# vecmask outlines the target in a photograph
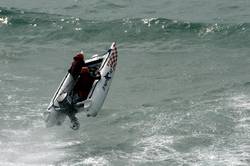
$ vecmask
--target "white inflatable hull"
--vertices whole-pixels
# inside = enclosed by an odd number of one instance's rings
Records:
[[[89,64],[97,62],[101,62],[99,69],[98,69],[101,75],[101,79],[94,82],[91,90],[86,100],[80,103],[78,103],[73,107],[79,112],[86,112],[87,116],[96,116],[100,110],[104,102],[109,90],[112,80],[114,76],[117,60],[117,49],[115,43],[112,44],[109,50],[105,55],[101,56],[96,56],[92,59],[86,60],[86,64]],[[47,127],[51,127],[57,125],[61,125],[64,121],[67,115],[62,111],[58,102],[60,97],[62,94],[70,92],[75,84],[75,81],[71,75],[71,74],[67,73],[52,98],[47,110],[44,113],[44,119]]]

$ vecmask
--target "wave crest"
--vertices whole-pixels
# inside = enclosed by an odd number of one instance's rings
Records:
[[[6,9],[0,8],[0,17],[4,18],[8,18],[8,26],[0,27],[0,34],[2,30],[6,36],[6,38],[15,36],[16,35],[22,35],[29,36],[29,39],[35,38],[41,41],[68,39],[78,41],[99,41],[116,40],[122,42],[144,41],[161,40],[161,41],[170,40],[173,38],[199,38],[204,39],[211,38],[221,38],[231,36],[241,39],[242,35],[246,40],[246,35],[249,39],[250,34],[249,31],[250,27],[250,23],[237,24],[205,23],[199,23],[187,22],[162,18],[125,18],[121,19],[104,21],[96,20],[82,20],[84,19],[69,16],[57,15],[42,13],[38,13],[13,9]],[[15,33],[12,33],[14,29]]]

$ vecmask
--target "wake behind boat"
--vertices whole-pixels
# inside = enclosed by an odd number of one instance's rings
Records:
[[[118,57],[116,45],[115,43],[112,43],[111,47],[105,54],[101,56],[97,55],[92,56],[92,58],[85,61],[86,66],[91,72],[99,74],[99,78],[93,81],[91,88],[87,93],[87,96],[83,99],[81,101],[74,91],[76,85],[81,86],[85,86],[83,81],[82,85],[78,78],[75,78],[74,74],[68,72],[63,79],[53,96],[51,100],[47,110],[43,114],[46,125],[46,127],[51,127],[57,125],[61,125],[65,121],[67,114],[72,121],[72,129],[79,129],[79,124],[76,119],[70,115],[78,113],[85,112],[89,118],[89,116],[95,117],[100,110],[104,102],[110,87],[115,71]]]

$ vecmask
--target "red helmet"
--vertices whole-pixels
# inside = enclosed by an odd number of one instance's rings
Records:
[[[77,53],[75,57],[73,59],[76,61],[83,61],[84,59],[84,55],[81,51],[81,53]]]

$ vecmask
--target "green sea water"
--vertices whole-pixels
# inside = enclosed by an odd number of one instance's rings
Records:
[[[83,0],[42,0],[38,1],[22,0],[0,0],[0,7],[0,155],[0,165],[6,166],[61,165],[109,165],[113,166],[134,165],[202,166],[246,166],[250,164],[250,33],[250,0],[227,0],[214,1],[183,0],[175,1],[171,0],[141,1],[129,0],[125,1],[103,0],[94,0],[87,2]],[[53,94],[70,65],[72,58],[76,52],[83,50],[88,58],[94,54],[105,52],[114,40],[117,44],[119,58],[116,72],[108,96],[102,109],[96,118],[87,118],[85,114],[78,114],[81,125],[79,131],[74,131],[69,128],[69,119],[61,127],[45,128],[42,114],[46,109]]]

